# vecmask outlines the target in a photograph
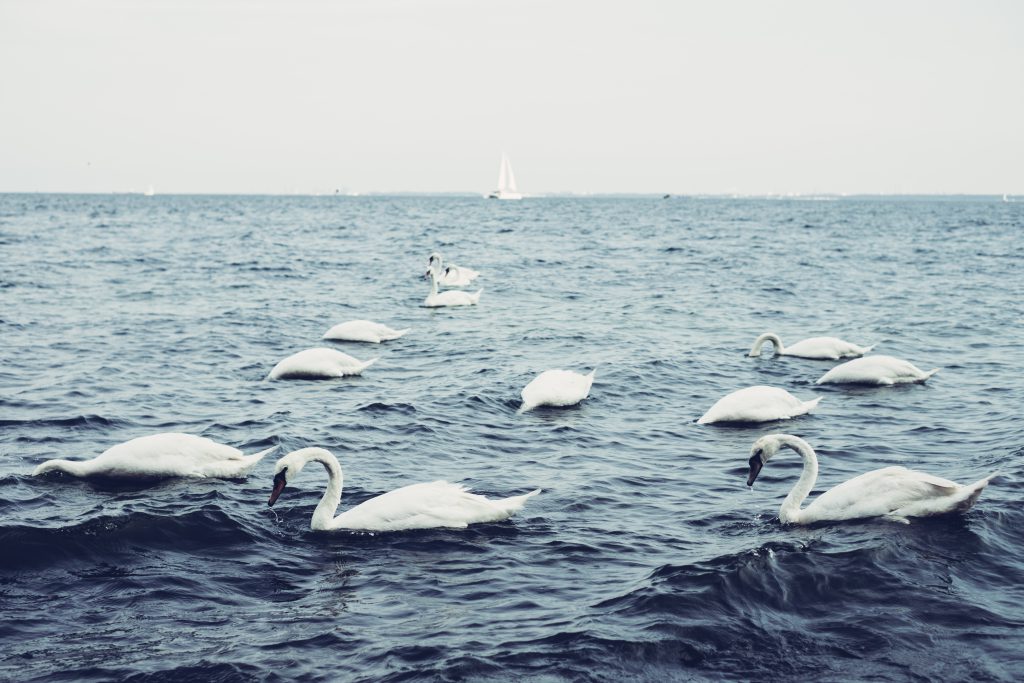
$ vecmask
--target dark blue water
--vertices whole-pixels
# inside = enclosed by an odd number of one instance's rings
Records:
[[[496,203],[473,198],[168,197],[0,195],[0,679],[81,681],[408,680],[1020,680],[1024,675],[1024,372],[1024,205],[991,201],[851,199],[829,202],[672,199],[543,199]],[[797,433],[817,448],[822,464],[817,493],[869,469],[898,463],[966,483],[1002,471],[969,514],[902,525],[870,520],[801,528],[780,525],[776,512],[801,466],[788,451],[772,461],[751,493],[744,484],[750,445],[761,433]],[[315,444],[333,450],[346,470],[344,507],[405,484],[447,477],[493,497],[545,489],[514,519],[462,530],[316,535],[307,525],[326,480],[312,467],[268,510],[273,463],[282,452]],[[245,482],[170,480],[141,486],[27,475],[43,459],[92,457],[117,442],[159,431],[188,431],[251,451],[281,445]],[[757,334],[772,329],[787,341],[832,334],[941,372],[927,384],[885,389],[817,388],[812,382],[833,363],[744,355]],[[356,357],[383,356],[363,377],[323,382],[262,382],[277,360],[318,342],[330,325],[358,317],[414,329],[386,346],[336,344]],[[802,399],[825,396],[814,415],[758,428],[702,427],[694,422],[719,396],[754,383],[784,387]],[[482,272],[484,295],[478,308],[423,310],[425,257],[433,250]],[[591,397],[577,408],[516,415],[519,391],[537,372],[554,367],[584,370],[599,367]]]

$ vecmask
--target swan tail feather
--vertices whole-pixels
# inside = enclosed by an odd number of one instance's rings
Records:
[[[522,509],[527,500],[541,493],[542,489],[538,488],[528,493],[518,496],[509,497],[495,501],[502,509],[506,513],[510,515]]]
[[[941,368],[935,368],[923,374],[924,375],[921,381],[925,381],[933,376],[941,370]]]
[[[873,351],[878,344],[879,343],[875,343],[861,348],[861,355],[865,355]]]
[[[477,304],[478,303],[480,298],[483,291],[483,287],[477,291],[477,292],[470,296],[473,304]]]
[[[956,508],[960,511],[965,511],[972,507],[991,480],[999,476],[1001,473],[994,473],[974,483],[964,487],[966,495],[962,501]]]
[[[244,463],[238,472],[241,474],[246,474],[261,460],[267,455],[277,449],[279,445],[275,445],[269,448],[247,456],[243,456],[240,460]]]
[[[816,408],[818,404],[822,399],[823,397],[819,396],[811,400],[803,402],[800,407],[800,414],[805,414],[809,413]]]
[[[389,335],[384,339],[390,340],[397,339],[403,336],[413,328],[405,328],[404,329],[395,331]]]
[[[380,358],[379,356],[368,360],[360,364],[357,368],[352,374],[360,374],[367,368],[371,366],[377,362]]]

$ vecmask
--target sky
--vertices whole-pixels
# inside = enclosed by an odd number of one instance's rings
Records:
[[[509,154],[521,192],[777,194],[797,193],[1024,194],[1024,4],[1013,0],[832,2],[487,0],[90,0],[0,0],[0,192],[139,192],[152,185],[158,193],[484,192],[495,187],[502,152]]]

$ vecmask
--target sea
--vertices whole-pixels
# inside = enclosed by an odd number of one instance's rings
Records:
[[[1021,681],[1024,675],[1024,204],[995,197],[554,197],[501,202],[466,196],[188,196],[4,194],[0,207],[0,681]],[[801,436],[817,450],[821,468],[812,497],[862,472],[898,464],[964,483],[999,473],[969,513],[902,524],[876,519],[798,526],[779,523],[778,507],[802,470],[799,456],[783,450],[748,489],[747,462],[755,439],[778,431]],[[319,467],[307,467],[270,509],[274,462],[285,453],[312,445],[331,450],[346,472],[341,510],[406,484],[446,479],[493,498],[544,490],[510,520],[465,528],[379,533],[313,533],[309,520],[327,481]],[[187,479],[133,482],[30,475],[49,458],[87,459],[131,438],[162,432],[188,432],[252,452],[278,446],[245,480]],[[746,352],[768,330],[790,343],[812,336],[836,336],[940,372],[924,384],[887,387],[816,386],[815,380],[837,363]],[[753,384],[784,388],[802,400],[823,397],[812,415],[758,425],[697,425],[697,420],[719,397]],[[292,352],[326,346],[375,363],[359,377],[320,381],[267,381],[268,370]],[[518,413],[522,387],[552,367],[597,374],[589,397],[578,406]],[[479,306],[425,309],[427,256],[432,252],[481,273]],[[327,328],[353,318],[412,328],[404,338],[379,345],[322,341]]]

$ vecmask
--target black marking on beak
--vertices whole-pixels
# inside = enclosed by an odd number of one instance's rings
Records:
[[[749,458],[749,470],[747,483],[748,487],[752,487],[764,465],[764,463],[760,451]]]
[[[286,485],[286,477],[285,470],[283,470],[274,476],[272,492],[268,502],[268,506],[273,506],[280,495],[283,491]]]

